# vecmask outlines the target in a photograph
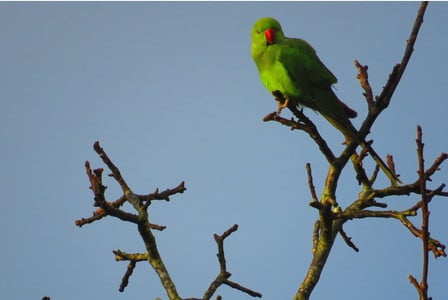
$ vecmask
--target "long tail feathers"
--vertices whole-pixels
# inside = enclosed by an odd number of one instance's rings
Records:
[[[349,140],[353,139],[358,141],[357,132],[358,132],[349,119],[356,117],[357,113],[337,97],[330,88],[327,89],[315,89],[311,98],[303,98],[298,102],[319,112],[336,128],[343,133],[344,136]],[[392,185],[395,186],[402,183],[401,181],[379,156],[369,144],[364,141],[360,141],[357,143],[363,147],[367,147],[368,151],[380,168],[390,180]]]

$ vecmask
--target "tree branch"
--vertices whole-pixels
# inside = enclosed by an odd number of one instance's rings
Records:
[[[295,296],[294,300],[308,300],[319,279],[337,234],[340,233],[349,246],[353,247],[350,240],[342,229],[343,223],[351,218],[376,217],[390,217],[400,219],[400,221],[407,220],[405,215],[415,215],[415,211],[396,212],[392,211],[368,211],[364,209],[371,206],[384,207],[388,205],[374,201],[376,195],[399,193],[418,191],[418,187],[412,185],[396,187],[380,190],[373,190],[372,185],[378,171],[374,171],[373,177],[369,180],[360,163],[363,153],[359,156],[355,153],[359,141],[363,141],[369,133],[372,126],[379,114],[387,107],[411,56],[413,47],[415,43],[427,4],[422,3],[409,39],[401,64],[394,67],[393,72],[381,95],[374,100],[372,90],[368,81],[367,66],[362,66],[357,60],[355,64],[358,69],[358,75],[369,109],[368,113],[360,128],[357,138],[347,142],[344,150],[340,156],[334,159],[334,155],[330,158],[327,151],[320,148],[330,164],[320,202],[319,213],[319,220],[315,224],[313,235],[313,257],[307,273],[299,287]],[[362,183],[363,189],[358,200],[352,203],[348,208],[341,212],[336,201],[336,190],[341,172],[350,157],[357,173],[358,180]],[[320,145],[324,144],[312,136],[309,131],[304,130]],[[393,162],[390,158],[389,166],[393,167]],[[292,107],[292,111],[297,116],[293,111],[298,111],[296,107]]]
[[[395,90],[399,83],[413,52],[415,43],[421,26],[422,25],[424,16],[428,3],[427,1],[423,1],[420,6],[419,10],[410,35],[407,44],[404,54],[400,63],[395,65],[383,90],[381,94],[377,97],[376,101],[376,105],[379,110],[385,109],[389,104],[391,100],[393,94]]]
[[[119,290],[122,292],[126,287],[132,274],[137,262],[148,261],[157,274],[170,300],[182,300],[178,294],[174,283],[170,277],[158,250],[155,237],[151,230],[163,230],[167,227],[150,223],[149,218],[148,209],[152,201],[159,200],[169,201],[171,196],[186,191],[185,183],[182,181],[177,187],[159,192],[158,187],[154,192],[144,195],[140,195],[133,193],[121,174],[119,169],[115,165],[98,142],[95,142],[94,149],[111,171],[111,175],[119,184],[124,194],[117,200],[113,202],[107,202],[105,196],[105,191],[107,187],[102,184],[102,177],[103,169],[98,169],[92,170],[88,161],[85,165],[86,171],[90,184],[90,188],[94,195],[94,205],[101,207],[89,218],[83,218],[74,222],[79,226],[97,221],[108,215],[137,224],[137,227],[146,249],[146,253],[129,253],[119,250],[114,250],[115,258],[118,261],[129,261],[128,267],[122,279]],[[226,231],[220,236],[215,234],[215,240],[218,245],[218,258],[220,265],[220,272],[215,280],[211,283],[202,300],[209,299],[220,285],[224,284],[230,286],[254,297],[261,297],[261,294],[245,287],[239,284],[228,280],[231,275],[226,269],[226,263],[224,253],[224,239],[239,228],[236,224]],[[125,201],[129,202],[137,212],[137,214],[125,212],[121,208]],[[222,298],[218,295],[217,299]]]
[[[310,201],[309,205],[315,208],[320,209],[321,207],[321,205],[319,201],[316,193],[312,175],[311,167],[310,163],[308,163],[306,164],[306,168],[308,179],[308,185],[310,190],[311,198],[311,203]]]
[[[348,236],[345,232],[341,226],[341,230],[340,228],[339,233],[343,239],[346,244],[356,252],[359,252],[359,248],[352,242],[352,238]]]
[[[367,69],[368,71],[368,66],[362,66],[357,60],[354,61],[355,66],[358,70],[357,78],[360,82],[361,86],[364,90],[363,94],[366,99],[368,106],[369,111],[373,109],[375,105],[375,102],[374,102],[372,89],[368,80],[368,74]]]
[[[159,253],[157,247],[155,238],[151,231],[151,228],[163,229],[163,226],[155,225],[149,222],[147,209],[151,200],[156,199],[168,199],[168,196],[177,193],[182,193],[185,189],[183,182],[177,187],[161,193],[155,192],[145,196],[139,196],[133,193],[122,176],[119,170],[107,155],[98,142],[94,142],[94,149],[103,161],[112,172],[112,176],[119,184],[123,191],[123,196],[113,203],[107,203],[104,193],[107,187],[102,184],[102,177],[103,169],[98,169],[92,170],[88,161],[85,165],[87,175],[91,184],[90,188],[94,194],[95,205],[99,206],[102,210],[88,220],[92,222],[100,219],[106,215],[114,216],[124,221],[128,221],[137,224],[139,232],[145,244],[147,252],[146,258],[158,275],[165,289],[170,300],[180,300],[180,299],[173,281],[172,281]],[[133,271],[136,262],[141,260],[132,258],[121,251],[114,253],[121,255],[121,258],[126,258],[130,259],[130,264],[120,286],[120,291],[124,290]],[[119,209],[126,199],[136,210],[138,214],[132,214]],[[86,218],[76,222],[80,226],[87,223]]]
[[[298,120],[290,119],[286,119],[277,114],[277,112],[270,113],[263,118],[263,122],[275,121],[283,125],[291,128],[291,130],[300,130],[308,133],[311,138],[315,141],[318,146],[320,150],[325,156],[329,163],[333,163],[336,159],[336,158],[332,151],[326,142],[322,137],[318,131],[315,125],[303,112],[299,110],[293,105],[287,106]]]
[[[119,289],[120,293],[121,291],[122,293],[127,286],[129,282],[129,279],[132,274],[137,262],[138,261],[132,260],[131,260],[128,265],[127,270],[122,279]]]
[[[427,179],[425,175],[424,158],[424,144],[422,140],[422,130],[420,126],[417,126],[417,137],[416,144],[417,142],[418,169],[419,181],[421,196],[421,200],[422,222],[421,228],[422,236],[421,236],[423,248],[422,276],[420,284],[421,294],[421,300],[428,300],[428,286],[427,282],[428,274],[429,256],[428,258],[429,232],[429,213],[428,204],[430,200],[427,196],[426,191],[426,183]]]
[[[259,293],[254,291],[228,280],[231,275],[227,270],[225,255],[224,250],[224,240],[234,232],[238,230],[238,226],[239,225],[235,224],[223,233],[221,236],[217,234],[214,235],[215,242],[217,243],[218,249],[218,253],[217,255],[220,267],[220,271],[216,277],[209,286],[204,295],[202,300],[209,300],[220,286],[223,284],[225,284],[241,291],[248,294],[253,297],[257,297],[261,298],[263,296]]]

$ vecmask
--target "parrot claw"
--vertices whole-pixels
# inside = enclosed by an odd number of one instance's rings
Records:
[[[276,90],[277,91],[273,91],[272,93],[276,100],[278,105],[277,115],[280,115],[282,110],[287,107],[288,107],[289,102],[289,98],[288,97],[283,95],[280,91]]]
[[[282,110],[287,107],[288,107],[289,101],[289,99],[287,98],[282,99],[285,101],[280,101],[277,99],[276,99],[278,103],[278,106],[277,115],[280,115]]]

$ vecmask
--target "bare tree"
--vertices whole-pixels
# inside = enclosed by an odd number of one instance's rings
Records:
[[[427,282],[428,272],[429,250],[435,257],[446,256],[445,245],[430,235],[429,228],[429,204],[435,196],[448,196],[443,190],[446,184],[440,184],[436,189],[428,189],[426,183],[448,157],[447,153],[440,154],[429,167],[425,166],[423,137],[421,127],[417,126],[417,137],[418,175],[415,181],[397,186],[393,185],[378,189],[374,187],[379,170],[378,165],[370,177],[362,162],[367,156],[367,148],[357,152],[358,145],[354,139],[346,143],[342,152],[337,154],[331,149],[314,124],[302,111],[293,106],[288,106],[296,119],[287,119],[280,116],[275,112],[268,114],[263,120],[277,122],[291,129],[302,131],[309,135],[317,145],[328,162],[327,176],[319,199],[313,180],[311,164],[307,164],[306,168],[311,199],[310,206],[318,210],[318,218],[315,222],[312,247],[313,257],[308,270],[295,295],[296,300],[308,299],[319,280],[335,240],[339,234],[350,248],[358,252],[358,248],[342,227],[349,220],[368,218],[392,218],[399,221],[416,237],[422,239],[423,264],[420,282],[413,276],[409,274],[409,280],[415,287],[421,300],[429,299]],[[153,230],[165,230],[164,226],[150,223],[148,210],[153,201],[169,201],[172,196],[187,191],[183,182],[173,188],[162,191],[156,190],[150,194],[142,195],[135,194],[128,185],[118,169],[96,141],[94,149],[111,172],[111,176],[115,179],[122,189],[123,195],[114,201],[108,202],[105,196],[106,187],[102,180],[103,168],[91,169],[89,161],[84,164],[94,198],[94,205],[99,207],[91,217],[77,220],[76,225],[80,226],[97,221],[107,216],[116,217],[123,221],[137,224],[138,230],[146,249],[145,253],[129,253],[119,250],[114,251],[116,261],[130,261],[123,277],[119,290],[124,291],[137,262],[147,261],[157,273],[169,299],[211,299],[221,285],[227,285],[253,297],[261,297],[261,294],[230,280],[231,274],[227,269],[223,241],[238,229],[238,225],[233,225],[221,235],[214,235],[218,250],[217,256],[220,270],[203,294],[201,298],[182,298],[178,293],[159,252]],[[401,62],[395,65],[381,93],[375,97],[368,79],[368,68],[355,61],[355,65],[358,71],[357,77],[364,92],[368,113],[360,127],[357,140],[365,140],[377,118],[388,106],[410,59],[424,15],[427,3],[423,2],[420,7]],[[359,196],[345,208],[341,207],[336,200],[337,187],[342,170],[348,165],[350,160],[357,175],[355,186],[360,188]],[[419,195],[419,200],[409,208],[401,211],[387,210],[388,205],[382,199],[393,196],[402,196],[411,194]],[[420,229],[411,220],[420,211],[422,220]],[[125,211],[122,206],[126,201],[134,207],[134,213]],[[387,160],[390,169],[395,173],[395,166],[392,156],[388,155]]]
[[[157,189],[152,193],[144,195],[140,195],[133,193],[121,174],[119,170],[107,155],[98,142],[95,142],[94,149],[111,172],[110,176],[114,178],[120,186],[123,192],[123,196],[112,202],[108,202],[105,197],[105,191],[107,187],[102,184],[103,181],[102,176],[104,170],[100,168],[92,170],[89,161],[85,163],[86,172],[90,182],[90,188],[94,195],[94,205],[99,207],[91,217],[81,219],[76,221],[76,225],[80,226],[97,221],[107,216],[115,217],[123,221],[129,222],[137,224],[138,231],[145,245],[146,252],[142,253],[129,253],[119,250],[114,251],[116,261],[129,261],[127,269],[123,277],[119,290],[123,292],[132,274],[137,262],[145,261],[149,262],[159,277],[162,284],[167,293],[169,299],[174,300],[185,299],[179,296],[175,284],[171,278],[159,252],[154,234],[153,235],[152,230],[164,230],[165,226],[150,223],[149,218],[148,210],[153,201],[170,201],[170,197],[180,193],[183,193],[186,189],[184,181],[174,188],[165,190],[161,192]],[[224,248],[224,240],[239,228],[236,224],[227,230],[221,235],[215,234],[214,238],[217,244],[218,250],[217,254],[220,270],[216,277],[211,283],[200,299],[210,299],[219,287],[224,284],[248,294],[254,297],[261,297],[261,294],[243,286],[235,282],[229,280],[231,274],[227,270]],[[136,211],[135,213],[126,212],[121,207],[126,202],[130,203]],[[198,298],[184,298],[193,300]]]

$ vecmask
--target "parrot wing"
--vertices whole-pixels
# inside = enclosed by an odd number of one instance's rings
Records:
[[[282,50],[278,58],[287,70],[290,75],[295,81],[298,84],[307,82],[317,87],[328,87],[337,82],[337,79],[329,69],[321,62],[312,46],[305,41],[301,39],[286,38],[284,42],[280,45]]]
[[[278,56],[278,62],[283,65],[291,79],[300,90],[302,95],[298,101],[299,105],[307,106],[320,113],[336,127],[344,133],[353,133],[354,128],[348,118],[356,117],[357,113],[336,97],[331,86],[337,82],[337,78],[321,61],[312,47],[305,40],[288,38],[282,43],[281,52]]]

